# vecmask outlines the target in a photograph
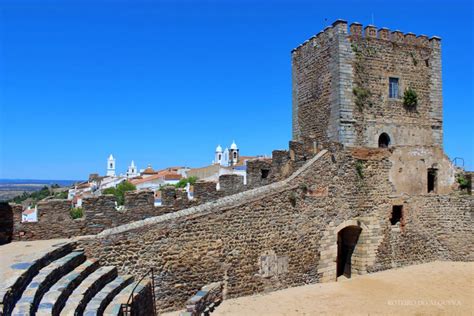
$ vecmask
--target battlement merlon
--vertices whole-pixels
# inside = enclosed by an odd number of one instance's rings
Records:
[[[439,49],[441,45],[441,38],[438,36],[433,36],[430,38],[423,34],[417,36],[416,34],[409,32],[405,34],[399,30],[392,31],[385,27],[377,29],[377,27],[373,25],[368,25],[364,27],[361,23],[355,22],[351,23],[349,27],[346,20],[338,19],[330,25],[295,48],[291,52],[293,53],[310,43],[316,46],[325,40],[328,36],[332,36],[336,33],[341,34],[346,34],[353,37],[361,37],[370,38],[387,41],[391,41],[397,43],[425,47],[437,48]]]

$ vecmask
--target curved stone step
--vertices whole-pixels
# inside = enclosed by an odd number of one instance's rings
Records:
[[[127,286],[123,289],[117,294],[106,308],[103,314],[105,316],[115,316],[122,315],[121,308],[122,308],[122,304],[126,304],[128,301],[133,290],[134,296],[135,297],[139,295],[145,288],[148,285],[149,281],[143,281],[141,282],[134,282]]]
[[[132,283],[134,279],[130,274],[126,276],[119,276],[111,282],[104,287],[100,292],[96,294],[88,304],[84,312],[84,316],[89,316],[102,315],[104,311],[107,306],[118,293],[122,291],[124,288]]]
[[[66,274],[85,261],[85,257],[83,251],[74,251],[52,262],[48,265],[41,269],[28,285],[24,291],[20,299],[15,306],[12,315],[34,314],[35,313],[39,303],[45,292],[57,281]]]
[[[69,297],[64,308],[60,313],[60,315],[82,315],[83,311],[91,299],[106,285],[114,279],[117,275],[117,269],[112,266],[106,266],[100,268],[94,272],[84,279],[81,283],[73,292]]]
[[[54,244],[51,249],[43,254],[31,256],[31,259],[26,260],[24,259],[10,266],[10,270],[3,274],[9,277],[1,281],[0,288],[0,315],[10,315],[16,303],[21,297],[24,290],[31,281],[39,272],[43,268],[53,261],[66,255],[72,251],[77,244],[73,242]]]
[[[50,288],[48,292],[44,295],[38,307],[36,315],[41,316],[59,315],[59,311],[64,307],[67,299],[70,295],[79,285],[85,278],[99,268],[99,262],[95,260],[87,260],[64,276]]]

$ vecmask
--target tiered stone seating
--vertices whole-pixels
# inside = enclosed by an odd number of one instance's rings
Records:
[[[108,283],[114,279],[117,275],[117,269],[112,266],[108,266],[100,268],[91,274],[85,279],[81,283],[73,292],[68,299],[67,303],[63,309],[60,314],[63,315],[69,315],[73,316],[78,314],[81,315],[90,300]]]
[[[21,297],[22,293],[31,281],[39,272],[43,268],[53,261],[62,257],[71,252],[76,245],[75,243],[62,243],[55,246],[46,253],[32,255],[30,258],[22,258],[21,261],[17,262],[10,267],[9,271],[5,271],[3,275],[8,276],[4,280],[0,280],[0,315],[10,315],[12,312],[16,303]]]
[[[145,308],[145,312],[139,310],[139,314],[153,315],[149,311],[153,304],[150,288],[149,281],[143,281],[137,285],[132,276],[118,276],[116,267],[109,266],[100,267],[99,262],[94,260],[87,260],[83,251],[75,248],[76,243],[65,243],[51,246],[40,254],[36,253],[30,256],[22,256],[21,260],[14,257],[13,263],[8,271],[2,271],[0,283],[0,316],[7,315],[23,316],[32,315],[44,316],[49,315],[104,315],[104,311],[112,306],[109,310],[117,311],[114,315],[119,315],[121,303],[126,303],[133,291],[137,309]],[[137,287],[134,292],[135,284]]]
[[[88,303],[84,313],[85,316],[94,316],[98,314],[102,314],[107,306],[118,293],[124,288],[129,285],[133,282],[133,276],[123,276],[125,277],[118,276],[117,278],[108,284]]]
[[[13,315],[34,314],[41,299],[45,292],[66,273],[67,273],[82,263],[85,259],[84,253],[81,250],[76,252],[72,252],[54,261],[39,271],[39,272],[28,285],[14,308]]]
[[[44,296],[39,305],[36,315],[45,316],[58,315],[60,310],[64,307],[67,299],[74,290],[85,278],[99,267],[98,261],[92,260],[87,260],[69,273],[61,278]]]

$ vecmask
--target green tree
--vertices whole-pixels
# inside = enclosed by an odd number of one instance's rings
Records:
[[[51,195],[53,195],[47,185],[40,189],[42,190],[30,193],[25,192],[21,195],[14,198],[9,201],[19,204],[26,200],[26,199],[30,198],[32,199],[34,204],[38,201],[39,201]]]
[[[133,191],[136,190],[136,186],[131,183],[127,181],[124,181],[119,184],[114,188],[108,188],[102,191],[103,194],[111,194],[115,196],[118,205],[122,205],[124,204],[125,192],[129,191]]]

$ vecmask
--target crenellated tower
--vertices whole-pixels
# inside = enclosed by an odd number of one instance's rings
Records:
[[[394,31],[369,25],[365,27],[358,23],[352,23],[349,28],[346,21],[337,20],[332,25],[303,43],[292,51],[293,113],[293,140],[323,144],[329,142],[338,142],[348,146],[383,147],[393,145],[425,145],[442,147],[443,130],[442,123],[441,46],[441,38]]]

